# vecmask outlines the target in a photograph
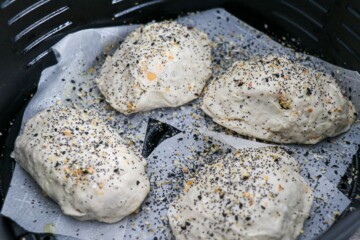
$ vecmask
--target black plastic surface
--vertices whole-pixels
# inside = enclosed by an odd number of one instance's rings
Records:
[[[318,237],[317,240],[329,240],[327,239],[339,240],[348,239],[353,236],[353,234],[360,226],[360,220],[359,222],[360,216],[360,209],[357,209],[357,210],[347,215],[347,217],[338,222],[324,234]]]
[[[146,21],[173,18],[191,11],[204,10],[216,7],[221,7],[258,29],[292,46],[298,50],[302,50],[338,65],[360,71],[360,0],[155,0],[151,1],[143,0],[134,1],[130,0],[26,0],[8,0],[0,5],[0,129],[0,146],[2,146],[0,161],[0,208],[11,179],[13,163],[9,156],[12,150],[14,140],[18,132],[23,111],[31,96],[35,91],[41,71],[56,62],[50,47],[67,34],[84,28],[110,26],[132,23],[146,23]],[[330,230],[331,234],[321,239],[346,239],[339,235],[345,226],[350,229],[357,224],[360,219],[348,217],[349,211],[341,216],[342,220]],[[1,220],[0,239],[9,239],[4,230],[8,229],[10,235],[19,238],[25,234],[11,223]],[[353,185],[348,188],[353,190],[356,196],[359,192],[358,185]],[[359,163],[358,157],[353,165],[358,169]],[[359,204],[354,199],[353,206],[357,208]],[[160,137],[161,133],[153,132],[154,136]],[[354,178],[352,171],[348,177]],[[337,232],[340,238],[334,238]]]
[[[146,159],[158,145],[165,140],[172,137],[181,132],[182,131],[178,129],[165,123],[163,123],[155,119],[149,118],[146,133],[143,146],[142,154]]]

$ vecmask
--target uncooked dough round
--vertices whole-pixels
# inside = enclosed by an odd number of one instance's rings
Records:
[[[149,181],[145,172],[146,160],[137,155],[126,146],[123,140],[114,129],[108,126],[97,116],[96,112],[70,108],[51,108],[37,114],[27,122],[22,133],[17,138],[13,155],[15,159],[36,181],[47,195],[59,204],[64,214],[69,215],[79,220],[97,220],[102,222],[111,223],[119,221],[126,216],[137,210],[149,192]]]
[[[114,108],[120,112],[127,114],[164,107],[174,107],[182,105],[198,97],[202,90],[206,82],[212,74],[211,67],[211,49],[210,42],[206,34],[199,31],[193,28],[184,26],[178,23],[165,21],[167,22],[153,23],[140,27],[129,35],[112,57],[108,57],[105,62],[96,81],[99,89],[105,97],[107,102]]]
[[[168,213],[168,217],[173,234],[177,240],[188,239],[219,239],[266,240],[270,239],[277,240],[295,239],[301,232],[304,221],[308,218],[313,199],[313,195],[311,190],[299,173],[296,161],[284,151],[275,147],[254,149],[247,148],[228,155],[224,158],[206,167],[198,173],[196,177],[186,182],[184,190],[176,200],[171,203]]]
[[[306,67],[299,63],[290,60],[284,57],[270,56],[267,57],[235,62],[231,68],[223,75],[210,84],[205,94],[202,109],[208,115],[217,123],[240,134],[278,143],[297,143],[314,144],[327,137],[331,137],[347,131],[355,120],[355,110],[351,102],[343,96],[341,90],[332,76]]]

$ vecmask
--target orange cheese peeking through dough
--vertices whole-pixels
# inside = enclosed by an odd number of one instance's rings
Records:
[[[150,81],[152,81],[156,79],[156,74],[151,72],[148,72],[147,75],[147,79]]]

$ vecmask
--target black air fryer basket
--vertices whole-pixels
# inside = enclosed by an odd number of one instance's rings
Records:
[[[190,12],[205,10],[213,8],[222,8],[261,31],[265,32],[277,41],[282,41],[296,49],[319,57],[333,64],[360,72],[360,0],[136,0],[6,0],[0,4],[0,138],[1,153],[0,160],[0,208],[1,208],[10,184],[14,163],[10,156],[14,142],[19,130],[24,110],[31,97],[35,93],[40,75],[43,69],[56,63],[56,58],[50,47],[66,35],[82,29],[109,26],[126,25],[130,23],[145,23],[152,20],[175,18]],[[352,200],[351,204],[331,228],[317,239],[348,239],[360,225],[360,204],[356,197],[360,192],[358,177],[359,171],[360,157],[359,153],[353,157],[353,162],[337,187]],[[55,239],[55,236],[33,234],[25,231],[8,219],[0,217],[0,239]],[[167,134],[169,129],[163,132],[157,132],[150,141],[155,144],[160,142],[163,137]],[[348,183],[350,178],[352,183]]]

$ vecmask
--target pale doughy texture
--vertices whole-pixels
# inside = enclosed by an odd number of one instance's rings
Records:
[[[313,194],[304,180],[299,174],[296,161],[284,151],[275,147],[253,149],[249,148],[232,153],[201,170],[196,177],[186,182],[184,190],[180,195],[170,206],[168,216],[172,231],[176,239],[226,239],[259,240],[280,239],[284,240],[295,239],[301,232],[304,221],[308,218],[313,199]]]
[[[96,81],[99,89],[105,97],[106,101],[114,108],[120,112],[127,114],[164,107],[174,107],[182,105],[198,97],[202,90],[206,82],[212,74],[211,67],[211,51],[210,42],[206,34],[199,31],[193,28],[184,26],[175,22],[162,22],[160,23],[153,23],[140,27],[129,35],[112,57],[108,57],[105,62]]]
[[[208,115],[217,123],[243,135],[280,143],[297,143],[314,144],[327,137],[335,136],[348,130],[355,119],[355,110],[351,102],[343,96],[341,90],[332,76],[303,66],[284,57],[270,56],[267,57],[235,62],[231,68],[223,75],[219,79],[215,79],[209,86],[205,94],[202,109]]]
[[[115,130],[109,127],[94,112],[69,108],[51,108],[36,115],[27,122],[21,135],[17,138],[13,155],[15,159],[36,181],[47,195],[59,204],[64,214],[69,215],[79,220],[96,220],[108,223],[116,222],[138,209],[149,192],[149,181],[145,172],[146,160],[132,152],[124,143],[122,139]]]

